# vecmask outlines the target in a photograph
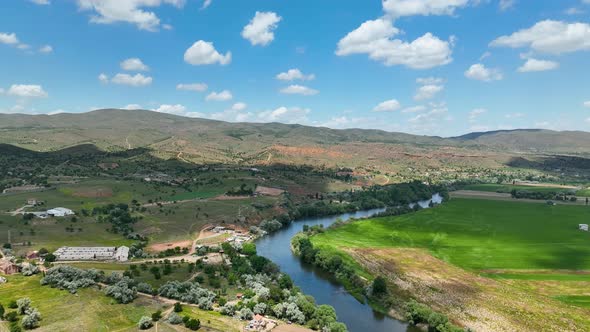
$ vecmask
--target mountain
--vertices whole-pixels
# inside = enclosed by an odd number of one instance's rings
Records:
[[[467,134],[459,137],[447,138],[396,133],[377,130],[353,129],[338,130],[326,128],[276,123],[233,123],[204,119],[183,117],[169,114],[140,110],[105,109],[86,113],[45,115],[0,114],[0,142],[35,151],[54,151],[83,144],[92,144],[105,151],[118,151],[142,147],[150,149],[154,155],[163,158],[176,158],[198,163],[245,163],[250,164],[285,163],[356,167],[374,167],[386,169],[400,169],[404,167],[432,167],[468,165],[487,166],[505,165],[516,156],[524,153],[533,155],[560,154],[590,155],[590,132],[561,132],[546,130],[517,130]]]

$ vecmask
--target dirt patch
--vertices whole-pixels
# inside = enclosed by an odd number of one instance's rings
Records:
[[[261,186],[257,186],[256,190],[255,192],[262,195],[273,196],[279,196],[285,192],[284,190],[276,188],[267,187]]]
[[[174,249],[175,247],[179,247],[182,248],[189,247],[189,249],[192,245],[192,241],[188,240],[184,240],[186,241],[181,241],[165,243],[155,243],[148,246],[148,250],[152,252],[159,252],[164,251],[168,249]]]
[[[426,250],[406,248],[390,248],[386,249],[352,249],[346,251],[352,256],[372,274],[386,276],[394,289],[400,294],[414,298],[449,316],[457,324],[478,331],[585,331],[589,322],[581,318],[587,316],[587,310],[572,307],[547,297],[520,287],[516,287],[507,282],[482,277],[449,264],[432,256]]]
[[[223,194],[225,195],[220,195],[212,199],[215,200],[242,200],[250,198],[250,196],[230,196]]]
[[[275,332],[309,332],[313,331],[313,330],[299,326],[293,325],[281,324],[273,329],[272,331]]]
[[[87,198],[102,198],[111,197],[113,196],[113,192],[111,188],[105,187],[95,187],[93,188],[84,188],[76,189],[72,194],[72,196],[76,197]]]

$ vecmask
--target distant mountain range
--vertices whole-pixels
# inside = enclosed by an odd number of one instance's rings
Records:
[[[141,147],[150,149],[154,155],[165,158],[178,158],[200,163],[275,163],[318,164],[353,167],[381,164],[439,166],[444,163],[461,164],[461,160],[478,160],[476,164],[503,164],[516,155],[568,154],[581,156],[590,155],[590,133],[578,131],[555,131],[535,129],[507,130],[467,134],[459,137],[445,138],[388,132],[379,130],[351,129],[339,130],[326,128],[276,123],[233,123],[195,118],[189,118],[151,111],[106,109],[86,113],[45,115],[0,114],[0,142],[36,151],[54,151],[83,144],[92,144],[104,151],[116,151]]]

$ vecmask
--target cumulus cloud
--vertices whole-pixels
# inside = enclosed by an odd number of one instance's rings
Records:
[[[452,37],[450,42],[442,40],[430,33],[427,33],[411,42],[406,42],[399,39],[392,39],[401,32],[392,25],[391,21],[383,19],[371,20],[365,22],[355,30],[349,33],[338,42],[336,53],[339,56],[346,56],[356,54],[367,54],[372,60],[381,62],[387,66],[402,65],[415,69],[427,69],[448,64],[452,61]]]
[[[426,85],[419,87],[414,97],[414,99],[419,101],[424,100],[432,99],[433,98],[440,92],[444,89],[444,85],[440,85],[428,84],[430,85]]]
[[[261,122],[272,122],[295,123],[305,123],[309,121],[307,116],[312,111],[308,108],[292,107],[290,108],[282,106],[274,110],[262,111],[257,114],[257,120]]]
[[[226,90],[224,90],[220,92],[213,92],[206,96],[206,101],[227,101],[233,99],[233,96],[230,91]]]
[[[278,23],[283,19],[274,12],[256,12],[255,16],[251,20],[248,25],[244,27],[241,35],[253,45],[258,45],[265,46],[274,40],[274,30],[278,27]]]
[[[232,56],[231,52],[228,52],[224,55],[219,53],[214,47],[213,43],[200,40],[195,42],[191,47],[187,49],[184,55],[184,61],[192,65],[208,65],[217,63],[221,65],[226,65],[231,63]]]
[[[128,71],[149,71],[149,67],[143,63],[141,59],[137,58],[128,58],[121,62],[120,65],[121,69]]]
[[[430,129],[434,128],[432,124],[437,124],[442,117],[448,115],[448,109],[445,103],[431,103],[431,109],[427,112],[419,114],[409,119],[408,122],[419,125],[413,128],[418,131],[422,131],[425,129]]]
[[[232,111],[242,111],[246,109],[247,108],[247,104],[242,102],[238,102],[238,103],[233,104],[231,108]]]
[[[442,78],[434,77],[426,77],[422,78],[418,78],[416,79],[416,83],[423,85],[438,85],[443,83],[446,81]]]
[[[90,18],[90,22],[98,24],[110,24],[122,22],[136,25],[140,30],[157,31],[160,26],[160,20],[154,12],[144,9],[147,7],[157,7],[163,4],[167,4],[172,5],[178,8],[182,8],[185,4],[185,0],[77,0],[78,6],[81,11],[90,11],[94,13]]]
[[[314,80],[316,75],[312,74],[306,75],[302,73],[299,69],[295,68],[296,69],[290,69],[286,72],[279,73],[276,77],[279,80],[285,81],[302,80]]]
[[[162,104],[156,109],[153,110],[157,112],[172,114],[177,115],[185,115],[186,111],[186,107],[180,104],[171,105],[169,104]]]
[[[382,1],[384,11],[389,15],[395,18],[399,17],[421,15],[425,16],[434,15],[454,15],[456,9],[466,6],[471,3],[477,3],[477,0],[384,0]]]
[[[396,99],[392,99],[390,100],[384,101],[379,104],[373,108],[374,113],[375,112],[390,112],[398,110],[401,108],[401,104]]]
[[[553,70],[559,68],[559,63],[552,61],[533,59],[535,58],[529,58],[522,66],[518,68],[518,72],[535,72]]]
[[[52,53],[53,51],[53,47],[50,45],[43,45],[45,46],[41,46],[38,51],[41,53],[46,53],[44,54]]]
[[[50,5],[50,1],[48,0],[29,0],[33,3],[40,5]]]
[[[5,44],[11,45],[15,45],[19,43],[19,41],[15,33],[0,33],[0,43]]]
[[[136,87],[140,87],[150,85],[153,81],[152,77],[142,75],[142,74],[131,75],[122,73],[117,73],[110,81],[115,84],[126,85]],[[99,81],[101,78],[99,74]]]
[[[497,69],[489,68],[485,67],[485,65],[479,63],[473,65],[464,73],[466,77],[471,79],[489,82],[490,81],[500,80],[503,78],[503,74]]]
[[[589,108],[590,108],[590,101],[587,101],[583,103],[584,107]]]
[[[590,50],[590,25],[585,23],[568,23],[560,21],[549,20],[545,20],[537,23],[531,28],[521,30],[507,36],[501,36],[490,43],[490,46],[497,47],[507,47],[516,48],[529,47],[533,50],[539,52],[553,54],[559,54],[568,53],[585,50]]]
[[[178,84],[176,87],[177,90],[189,91],[202,92],[206,91],[208,89],[208,85],[204,83],[192,83],[188,84]]]
[[[102,73],[100,75],[99,73],[98,79],[100,82],[105,84],[109,82],[109,78],[106,74]]]
[[[25,98],[43,98],[48,97],[48,93],[43,89],[41,85],[14,84],[6,91],[7,95],[16,97]]]
[[[320,91],[313,89],[306,86],[298,85],[291,85],[287,87],[280,90],[281,93],[286,94],[297,94],[307,96],[317,95]]]

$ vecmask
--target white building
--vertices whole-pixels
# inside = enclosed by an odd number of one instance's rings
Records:
[[[585,231],[589,231],[589,225],[587,224],[579,224],[579,230]]]
[[[54,217],[63,217],[76,214],[72,210],[65,208],[61,207],[57,207],[46,211],[47,214]]]
[[[62,247],[53,253],[58,261],[94,260],[107,260],[128,261],[129,248],[125,246],[119,247]]]

